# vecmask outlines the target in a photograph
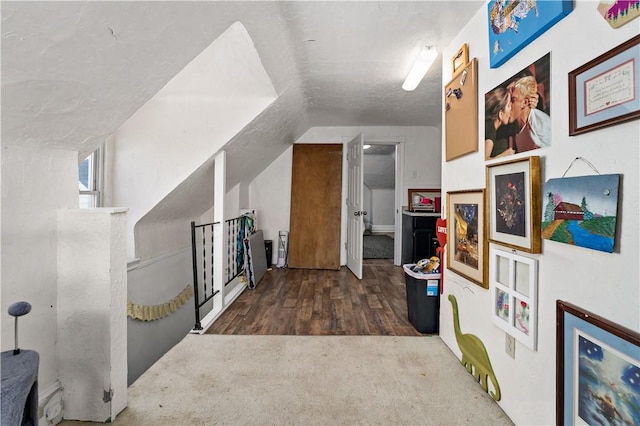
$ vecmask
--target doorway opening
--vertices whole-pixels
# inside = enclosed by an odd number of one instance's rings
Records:
[[[372,143],[365,140],[363,150],[363,209],[366,213],[364,217],[363,248],[363,259],[395,259],[396,219],[396,174],[397,143]]]

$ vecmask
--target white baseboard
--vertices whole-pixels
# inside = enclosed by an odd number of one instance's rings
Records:
[[[39,425],[44,426],[55,425],[61,422],[63,417],[63,388],[59,380],[55,380],[53,383],[38,392],[38,409]]]
[[[372,233],[391,233],[395,231],[395,229],[394,225],[373,225],[372,228]]]

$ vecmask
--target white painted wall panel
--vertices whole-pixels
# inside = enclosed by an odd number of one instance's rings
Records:
[[[129,207],[129,257],[135,257],[133,229],[137,222],[175,188],[182,183],[278,97],[255,49],[253,42],[242,24],[235,23],[217,39],[129,119],[114,136],[111,151],[110,178],[106,199],[107,205]],[[175,204],[186,209],[190,201],[187,197],[183,203]],[[180,245],[168,248],[168,252],[185,247],[180,240]],[[153,237],[147,233],[136,236],[142,240]],[[164,238],[164,246],[172,242],[171,238]],[[194,212],[186,212],[183,216],[193,217]]]
[[[39,386],[44,389],[56,382],[58,366],[55,351],[57,335],[56,321],[58,308],[57,297],[57,208],[78,208],[78,152],[56,149],[37,149],[3,140],[2,153],[2,193],[1,212],[2,220],[1,297],[2,351],[12,349],[14,344],[14,323],[7,313],[8,305],[23,300],[32,304],[32,311],[19,319],[19,339],[20,347],[37,351],[40,355],[39,376]]]
[[[372,212],[373,218],[371,219],[374,227],[377,226],[385,226],[393,228],[394,223],[395,201],[395,191],[386,189],[374,189],[371,194],[372,204]]]
[[[126,322],[127,302],[126,245],[126,209],[95,209],[60,210],[58,217],[58,330],[57,353],[59,361],[59,377],[64,391],[64,415],[66,419],[106,422],[114,420],[117,414],[127,406],[127,326]],[[105,401],[105,392],[113,394],[111,401]]]

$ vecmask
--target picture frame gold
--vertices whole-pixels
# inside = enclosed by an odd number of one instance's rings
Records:
[[[447,192],[447,268],[459,275],[484,288],[488,288],[488,244],[486,238],[485,189],[474,189],[470,190],[452,191]]]
[[[517,250],[521,250],[530,253],[541,253],[541,207],[540,156],[531,156],[504,162],[486,165],[486,174],[487,202],[486,209],[488,220],[488,240]]]
[[[460,48],[454,55],[451,59],[452,73],[452,77],[456,76],[469,64],[469,60],[468,43],[464,43]]]

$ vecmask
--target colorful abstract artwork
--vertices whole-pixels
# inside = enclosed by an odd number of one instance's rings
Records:
[[[508,323],[509,317],[509,294],[499,289],[496,289],[496,305],[495,307],[496,311],[495,313],[497,317]]]
[[[455,220],[456,244],[454,248],[455,260],[464,264],[474,269],[478,269],[478,204],[455,204]]]
[[[520,0],[490,0],[488,4],[488,18],[490,58],[490,68],[496,68],[500,66],[531,42],[567,15],[573,10],[573,0],[552,1]]]
[[[620,175],[615,174],[550,179],[544,184],[543,195],[542,237],[546,239],[610,253],[614,251],[615,241]]]
[[[446,234],[448,250],[446,250],[447,258],[447,268],[481,286],[487,288],[487,271],[486,263],[488,247],[486,243],[485,229],[484,190],[477,190],[447,191],[447,207]]]
[[[640,402],[640,364],[631,358],[601,342],[585,333],[578,333],[578,385],[577,390],[578,416],[589,424],[640,424],[640,412],[637,407]]]
[[[496,202],[496,228],[497,232],[524,237],[526,229],[525,216],[526,201],[525,194],[525,181],[524,172],[513,173],[496,176],[495,180]]]
[[[626,24],[640,15],[640,0],[617,0],[615,1],[601,1],[597,7],[598,11],[612,28],[618,28]]]

